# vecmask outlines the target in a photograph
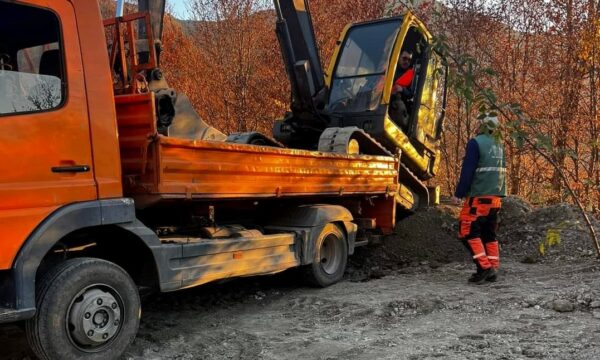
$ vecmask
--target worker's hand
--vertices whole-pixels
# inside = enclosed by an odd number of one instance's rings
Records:
[[[460,205],[462,203],[462,199],[455,197],[457,196],[452,196],[451,199],[451,203],[454,205]]]

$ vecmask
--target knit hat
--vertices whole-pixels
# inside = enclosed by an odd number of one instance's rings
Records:
[[[497,116],[493,115],[488,115],[480,119],[480,124],[481,128],[484,128],[491,132],[495,130],[499,127],[500,124]]]

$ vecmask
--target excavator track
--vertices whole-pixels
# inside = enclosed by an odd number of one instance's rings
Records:
[[[321,135],[319,141],[318,150],[324,152],[330,152],[347,154],[357,153],[368,155],[394,156],[392,153],[367,133],[357,127],[346,127],[342,128],[327,128]],[[399,183],[399,189],[396,196],[397,203],[406,210],[413,211],[419,208],[426,207],[429,203],[429,193],[426,185],[404,164],[400,160]],[[354,139],[358,144],[358,148],[351,146]]]
[[[421,181],[414,174],[406,165],[400,162],[400,169],[399,178],[400,188],[396,197],[397,203],[399,204],[408,210],[413,211],[417,209],[424,208],[429,205],[429,192],[427,186]],[[412,205],[409,206],[411,198],[406,199],[412,195]],[[409,196],[408,192],[412,192]]]
[[[258,132],[247,132],[243,133],[234,133],[228,136],[226,141],[228,142],[235,143],[255,145],[277,147],[283,148],[285,146],[273,139]]]
[[[318,151],[351,154],[351,145],[353,140],[357,142],[358,148],[356,153],[368,155],[395,156],[376,140],[363,130],[357,127],[344,127],[342,128],[328,128],[324,130],[319,139]]]

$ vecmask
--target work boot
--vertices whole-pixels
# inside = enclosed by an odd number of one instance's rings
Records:
[[[479,278],[480,274],[482,271],[480,273],[479,269],[478,271],[472,274],[471,275],[468,280],[468,282],[474,282]]]
[[[472,283],[474,283],[478,285],[482,284],[486,281],[495,281],[497,277],[495,270],[492,268],[490,268],[485,270],[479,271],[475,273],[470,277],[468,281]],[[490,280],[493,278],[494,280]]]
[[[494,271],[495,272],[486,279],[489,282],[496,282],[497,280],[497,273],[498,273],[497,269],[493,269]]]

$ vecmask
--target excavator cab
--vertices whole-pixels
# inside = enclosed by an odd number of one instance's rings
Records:
[[[329,90],[329,98],[326,109],[331,120],[330,125],[340,127],[355,126],[365,131],[392,151],[400,150],[405,153],[412,153],[416,163],[425,163],[413,167],[420,168],[419,172],[425,179],[435,174],[437,154],[437,143],[441,135],[445,97],[445,69],[439,57],[431,47],[432,37],[424,26],[415,16],[408,12],[404,16],[381,20],[355,24],[349,27],[342,33],[324,84]],[[411,85],[401,91],[394,92],[394,83],[402,74],[412,68],[413,74]],[[412,61],[407,69],[401,69],[400,58],[403,53],[412,54]],[[421,161],[424,157],[430,161]]]
[[[348,29],[345,38],[338,48],[338,52],[334,56],[337,60],[326,83],[330,89],[327,111],[335,115],[366,113],[377,111],[381,104],[386,77],[393,48],[399,29],[400,22],[396,19],[383,22],[368,23]]]

